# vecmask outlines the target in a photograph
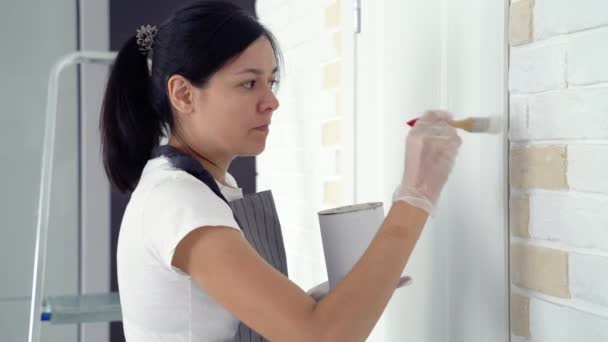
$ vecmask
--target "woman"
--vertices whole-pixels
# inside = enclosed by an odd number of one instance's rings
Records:
[[[280,105],[274,93],[279,78],[280,54],[272,34],[253,18],[233,5],[217,1],[203,1],[180,9],[158,28],[144,27],[122,47],[112,68],[103,104],[101,125],[104,161],[107,174],[117,189],[133,192],[121,225],[118,249],[118,276],[125,334],[128,341],[232,341],[240,320],[271,341],[363,341],[368,336],[387,304],[426,221],[433,209],[451,169],[461,140],[447,122],[450,114],[440,111],[427,111],[410,132],[407,139],[404,175],[386,219],[365,254],[339,285],[318,302],[262,259],[246,240],[225,198],[234,195],[237,185],[227,172],[230,162],[237,156],[259,155],[264,149],[273,113]],[[169,143],[162,148],[195,161],[215,183],[204,182],[183,169],[158,149],[160,139],[167,137]]]

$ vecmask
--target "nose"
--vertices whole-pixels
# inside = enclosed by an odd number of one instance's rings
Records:
[[[268,88],[265,93],[262,99],[259,103],[259,111],[264,113],[268,112],[272,112],[276,110],[278,108],[280,104],[276,96],[272,90],[271,88]]]

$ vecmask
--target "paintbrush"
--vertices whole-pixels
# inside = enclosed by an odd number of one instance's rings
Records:
[[[457,128],[473,133],[498,133],[500,130],[498,118],[494,117],[468,117],[468,118],[457,120],[452,120],[448,121],[449,125],[455,128]],[[413,127],[417,120],[417,118],[406,122],[409,126]]]

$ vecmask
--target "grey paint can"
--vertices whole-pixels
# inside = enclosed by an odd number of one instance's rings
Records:
[[[322,241],[326,264],[330,289],[334,288],[339,282],[352,268],[365,252],[384,220],[384,211],[382,202],[371,202],[339,207],[318,212]]]

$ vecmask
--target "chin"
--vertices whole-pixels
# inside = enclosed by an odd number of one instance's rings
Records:
[[[247,149],[246,149],[237,155],[244,156],[256,156],[262,153],[265,149],[265,144],[264,144],[260,146],[251,147]]]

